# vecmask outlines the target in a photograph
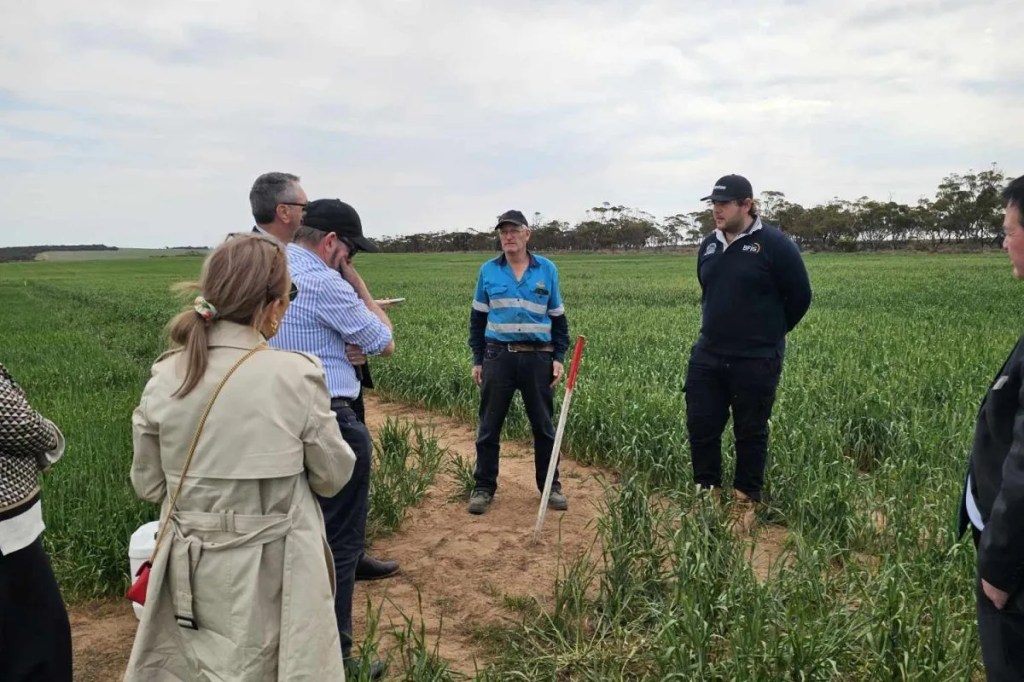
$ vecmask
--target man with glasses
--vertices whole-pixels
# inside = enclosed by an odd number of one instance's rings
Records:
[[[286,246],[289,270],[301,293],[289,308],[271,344],[278,348],[305,352],[317,356],[323,364],[331,401],[343,438],[357,455],[351,481],[333,498],[319,498],[336,569],[335,608],[347,673],[355,678],[366,671],[373,680],[385,674],[381,661],[361,662],[352,658],[352,607],[356,567],[364,553],[372,445],[368,429],[356,416],[351,403],[360,394],[360,384],[355,368],[349,358],[350,346],[358,346],[360,354],[389,356],[394,350],[390,319],[374,301],[362,279],[351,265],[351,254],[357,250],[376,251],[377,247],[363,236],[359,216],[351,206],[336,199],[323,199],[310,202],[301,226],[294,232],[294,241]],[[395,564],[388,568],[393,573],[399,568]]]
[[[1021,337],[991,384],[978,412],[960,511],[960,534],[971,528],[977,552],[975,584],[978,630],[987,681],[1020,680],[1024,674],[1024,516],[1024,348],[1024,337]],[[1015,279],[1024,279],[1024,175],[1010,182],[1001,196],[1005,205],[1002,246],[1007,252]]]
[[[292,173],[270,172],[259,176],[255,181],[250,192],[250,201],[252,213],[256,224],[252,232],[264,234],[283,244],[290,243],[299,227],[308,202],[306,195],[299,183],[300,178]]]
[[[568,324],[560,292],[558,270],[550,260],[531,253],[527,247],[531,232],[523,212],[511,209],[500,216],[494,230],[499,231],[502,255],[484,263],[480,270],[471,309],[469,342],[473,355],[472,379],[480,388],[479,426],[476,443],[475,486],[468,505],[469,514],[485,514],[493,499],[497,485],[501,431],[515,392],[520,391],[534,437],[536,486],[543,491],[554,442],[553,409],[553,389],[563,375],[563,360],[569,343]],[[556,469],[548,503],[550,509],[565,511],[568,506]]]

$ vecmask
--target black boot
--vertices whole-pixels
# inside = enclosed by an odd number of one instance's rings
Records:
[[[399,569],[399,564],[394,561],[389,561],[379,560],[364,553],[356,566],[355,581],[368,581],[384,579],[392,576],[398,573]]]

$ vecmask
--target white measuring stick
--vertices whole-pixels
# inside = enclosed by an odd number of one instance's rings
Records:
[[[576,378],[582,354],[586,341],[585,337],[579,336],[576,341],[565,392],[562,403],[559,420],[550,458],[533,536],[533,542],[539,540],[547,509],[548,501],[553,483],[554,474],[557,468],[568,413],[575,386]]]

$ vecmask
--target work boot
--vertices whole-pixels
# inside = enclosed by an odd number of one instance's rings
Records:
[[[349,657],[344,660],[344,665],[346,682],[356,682],[360,680],[376,680],[382,678],[387,670],[387,664],[380,660],[369,661],[365,659]]]
[[[560,489],[551,489],[548,500],[548,508],[557,511],[566,511],[568,508],[568,503],[567,498]]]
[[[756,522],[756,513],[757,501],[751,498],[744,493],[738,490],[734,490],[732,504],[729,511],[728,528],[738,535],[748,535],[752,530]]]
[[[398,573],[399,569],[399,562],[380,560],[365,554],[363,554],[356,567],[355,576],[355,581],[369,581],[378,580],[390,577]]]
[[[493,500],[493,494],[487,491],[477,489],[472,492],[469,503],[468,508],[469,513],[476,515],[482,514],[486,512]]]

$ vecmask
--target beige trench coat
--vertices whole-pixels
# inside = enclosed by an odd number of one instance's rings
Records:
[[[145,605],[125,677],[127,681],[171,682],[343,681],[344,674],[333,600],[334,583],[333,566],[320,508],[313,493],[333,497],[351,477],[355,455],[342,439],[330,403],[321,364],[309,355],[268,349],[255,353],[227,380],[210,413],[176,505],[154,561]],[[171,398],[183,378],[182,353],[170,352],[158,359],[133,417],[134,457],[130,480],[140,498],[162,503],[161,518],[178,481],[201,414],[219,381],[244,353],[265,341],[254,329],[221,320],[210,328],[209,368],[199,385],[184,398]]]

